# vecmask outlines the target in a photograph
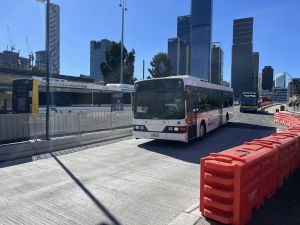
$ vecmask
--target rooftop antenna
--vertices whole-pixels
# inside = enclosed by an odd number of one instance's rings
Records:
[[[15,50],[15,46],[12,41],[11,37],[10,30],[9,26],[7,24],[7,31],[10,44],[10,48],[12,52]]]

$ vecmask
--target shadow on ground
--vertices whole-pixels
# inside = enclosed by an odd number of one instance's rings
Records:
[[[87,187],[85,187],[83,183],[81,183],[79,179],[63,164],[63,162],[58,159],[55,155],[51,153],[51,155],[53,158],[61,167],[70,177],[78,186],[90,199],[106,216],[112,223],[112,225],[121,225],[121,223],[115,218],[113,214],[111,214],[105,206],[91,193]],[[98,224],[101,225],[110,225],[104,222],[102,222]]]
[[[207,134],[207,136],[202,140],[197,139],[192,141],[188,143],[160,140],[156,140],[150,141],[146,143],[140,144],[139,147],[145,150],[154,152],[172,157],[181,160],[192,163],[200,164],[200,159],[211,153],[220,152],[253,140],[268,136],[271,134],[276,132],[276,128],[272,127],[256,125],[241,123],[232,122],[225,126],[220,128]]]

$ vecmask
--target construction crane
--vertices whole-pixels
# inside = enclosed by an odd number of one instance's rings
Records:
[[[29,57],[30,63],[31,68],[33,68],[34,56],[32,51],[31,50],[28,39],[28,37],[26,34],[26,41],[27,49]]]
[[[9,40],[10,46],[10,50],[13,52],[15,49],[15,45],[13,43],[10,32],[9,26],[7,24],[7,32]]]

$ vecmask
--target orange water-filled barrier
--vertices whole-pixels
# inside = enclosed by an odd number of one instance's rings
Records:
[[[276,133],[268,137],[254,140],[237,147],[218,153],[213,153],[206,157],[201,159],[200,163],[201,167],[200,188],[200,210],[204,216],[226,224],[243,225],[247,223],[252,216],[252,210],[260,208],[266,199],[270,198],[282,185],[286,179],[298,169],[300,165],[300,117],[292,114],[284,113],[274,113],[274,122],[282,124],[289,127],[287,131]]]

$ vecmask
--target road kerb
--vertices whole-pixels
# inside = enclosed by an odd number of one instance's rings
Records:
[[[196,225],[199,220],[203,218],[199,208],[199,202],[197,202],[185,210],[179,215],[172,220],[168,225]]]
[[[183,212],[190,213],[196,209],[199,208],[200,204],[200,201],[197,202],[185,210],[183,210],[185,211]]]

